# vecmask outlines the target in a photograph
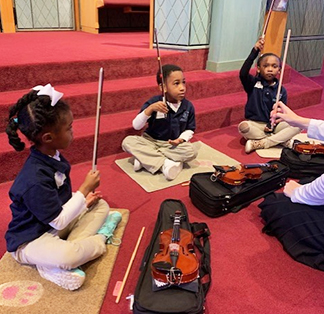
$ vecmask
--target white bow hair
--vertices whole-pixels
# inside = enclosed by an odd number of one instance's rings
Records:
[[[51,86],[51,84],[48,84],[44,86],[40,85],[38,85],[32,88],[34,90],[38,91],[37,95],[46,95],[50,97],[51,101],[51,106],[55,106],[57,102],[61,99],[64,94],[55,90],[54,87]]]

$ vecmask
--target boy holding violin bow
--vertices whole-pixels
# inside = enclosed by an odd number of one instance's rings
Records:
[[[190,140],[193,137],[196,126],[195,117],[195,110],[193,104],[185,98],[186,88],[186,81],[182,69],[176,65],[171,64],[167,64],[162,67],[162,71],[159,70],[156,77],[158,85],[163,94],[154,96],[144,103],[132,123],[135,130],[140,130],[146,127],[141,136],[134,135],[128,136],[123,140],[122,145],[123,150],[134,156],[134,171],[138,171],[143,168],[153,174],[161,171],[166,179],[170,181],[175,179],[183,169],[183,163],[196,159],[197,153]]]

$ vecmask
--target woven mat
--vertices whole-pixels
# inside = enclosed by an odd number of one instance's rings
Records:
[[[262,149],[256,150],[256,152],[260,157],[265,158],[270,158],[279,159],[281,155],[281,152],[283,147],[279,145],[277,146],[266,149]],[[297,139],[302,142],[309,141],[312,143],[314,142],[316,144],[321,143],[320,141],[309,138],[308,138],[306,133],[300,133],[293,137],[293,139]]]
[[[177,185],[190,180],[192,175],[196,173],[214,171],[213,165],[235,165],[239,162],[222,153],[214,149],[200,141],[192,143],[198,151],[197,158],[189,163],[185,163],[183,169],[176,179],[170,181],[166,180],[163,174],[159,172],[154,175],[143,169],[137,172],[134,171],[133,166],[133,157],[130,157],[116,160],[115,163],[147,192],[152,192]]]
[[[106,291],[119,249],[119,246],[107,245],[107,252],[99,258],[86,264],[82,268],[86,274],[86,281],[80,289],[73,291],[66,290],[45,279],[41,278],[36,269],[30,266],[23,266],[17,263],[9,253],[5,253],[0,262],[0,313],[21,314],[61,314],[65,313],[74,314],[94,314],[99,313]],[[129,211],[126,209],[111,209],[111,211],[119,211],[122,215],[122,220],[118,225],[114,233],[116,238],[122,238],[127,223],[129,218]]]

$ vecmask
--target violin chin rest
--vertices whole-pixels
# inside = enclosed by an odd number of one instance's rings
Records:
[[[172,264],[168,262],[164,261],[160,261],[158,262],[152,263],[152,265],[157,271],[164,272],[169,272],[172,267]]]

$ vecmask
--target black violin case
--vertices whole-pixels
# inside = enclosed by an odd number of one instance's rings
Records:
[[[168,199],[161,203],[157,219],[150,242],[145,252],[141,265],[139,278],[136,287],[134,295],[133,312],[137,314],[162,314],[166,313],[197,314],[204,313],[204,304],[206,295],[210,285],[211,272],[210,267],[209,229],[205,223],[190,223],[187,210],[184,204],[180,200]],[[199,277],[195,280],[197,284],[192,290],[187,284],[181,285],[170,285],[157,290],[151,272],[151,265],[154,258],[155,254],[159,252],[160,244],[160,233],[173,228],[173,222],[171,218],[179,209],[186,219],[181,221],[180,228],[187,230],[193,233],[194,237],[194,245],[197,258],[200,262],[199,273]]]
[[[271,166],[278,168],[273,171],[264,171],[258,180],[247,180],[238,186],[235,186],[224,183],[220,180],[214,180],[213,176],[214,172],[199,173],[195,174],[191,177],[189,188],[189,195],[193,204],[201,211],[210,217],[219,217],[231,212],[234,213],[247,206],[254,201],[261,198],[270,193],[282,188],[285,184],[290,168],[280,161],[276,160],[268,162]]]
[[[299,179],[303,179],[303,183],[310,182],[324,173],[324,154],[308,154],[300,153],[294,150],[289,148],[283,148],[282,153],[281,151],[280,161],[287,165],[290,168],[289,177]],[[307,181],[304,179],[308,179]]]

